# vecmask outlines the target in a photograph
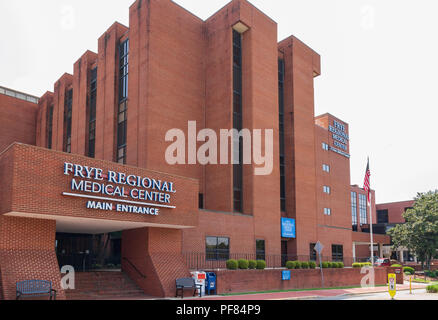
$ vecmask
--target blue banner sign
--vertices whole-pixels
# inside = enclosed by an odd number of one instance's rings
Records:
[[[281,221],[281,227],[282,237],[285,238],[296,238],[296,228],[295,219],[286,218],[282,218]]]

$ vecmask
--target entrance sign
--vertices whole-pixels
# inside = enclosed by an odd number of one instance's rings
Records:
[[[393,300],[396,295],[397,291],[396,290],[396,274],[388,274],[388,286],[389,294]]]
[[[296,228],[295,219],[283,218],[281,218],[281,229],[282,237],[285,238],[296,238]]]
[[[63,195],[66,196],[87,199],[89,200],[86,204],[87,209],[110,211],[115,211],[123,213],[131,213],[156,216],[160,213],[159,208],[164,208],[175,209],[176,207],[171,205],[172,199],[172,195],[176,193],[174,182],[164,181],[154,179],[147,177],[143,177],[109,170],[105,172],[103,169],[90,167],[66,162],[64,165],[64,175],[73,177],[70,182],[71,192],[64,192]]]

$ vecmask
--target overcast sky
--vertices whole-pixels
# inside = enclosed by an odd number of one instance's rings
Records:
[[[279,30],[279,41],[292,34],[302,40],[322,56],[322,75],[316,79],[316,115],[329,112],[350,124],[351,148],[351,174],[352,184],[363,184],[367,155],[371,157],[372,187],[377,190],[377,203],[412,199],[417,193],[436,189],[438,184],[438,152],[437,148],[438,86],[436,79],[438,72],[438,21],[437,17],[438,1],[434,0],[407,1],[403,0],[252,0],[251,2],[277,22]],[[88,49],[97,52],[97,39],[115,20],[129,26],[128,9],[134,0],[0,0],[0,29],[2,33],[0,56],[0,85],[40,96],[48,90],[53,91],[53,83],[65,72],[73,73],[73,63]],[[177,3],[204,19],[211,15],[226,4],[228,0],[178,0]]]

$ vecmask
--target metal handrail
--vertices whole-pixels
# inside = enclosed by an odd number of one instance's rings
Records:
[[[128,264],[141,276],[141,277],[145,279],[146,277],[147,276],[143,274],[134,264],[134,263],[127,258],[125,257],[121,258],[129,263]]]

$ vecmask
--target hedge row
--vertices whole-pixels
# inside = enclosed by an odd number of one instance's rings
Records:
[[[352,266],[354,268],[360,268],[370,266],[371,266],[373,265],[369,262],[365,263],[353,263]]]
[[[322,268],[342,268],[340,269],[344,268],[344,263],[342,262],[322,262]]]
[[[286,268],[291,269],[315,269],[318,265],[313,261],[308,262],[294,261],[288,261],[286,264]],[[341,262],[323,262],[322,265],[323,268],[344,268],[344,264]]]
[[[289,269],[315,269],[316,267],[316,263],[312,261],[308,262],[294,261],[287,261],[286,264],[286,268]]]
[[[231,259],[226,262],[226,265],[227,269],[231,270],[235,270],[239,269],[243,270],[252,269],[257,269],[262,270],[266,268],[266,262],[263,260],[256,260],[258,261],[252,260],[247,260],[243,259],[237,260]]]

